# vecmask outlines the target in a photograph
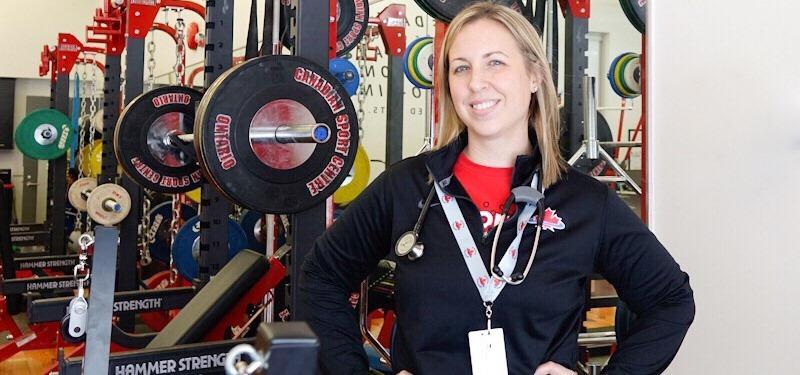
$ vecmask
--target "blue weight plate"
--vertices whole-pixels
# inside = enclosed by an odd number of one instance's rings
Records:
[[[264,250],[266,246],[266,227],[262,224],[261,220],[264,214],[253,210],[245,210],[240,219],[239,223],[248,238],[249,249],[260,251]],[[276,216],[276,221],[278,225],[277,242],[277,247],[279,247],[286,243],[286,239],[285,232],[280,220]]]
[[[329,72],[334,75],[344,87],[350,96],[356,95],[360,81],[360,77],[358,69],[350,60],[343,58],[334,58],[329,61]]]
[[[248,240],[248,244],[249,248],[257,251],[265,249],[265,243],[259,240],[256,234],[257,225],[259,227],[261,223],[260,221],[265,214],[252,210],[248,210],[243,213],[239,221],[240,226],[242,227]]]
[[[613,91],[619,96],[623,98],[627,98],[630,96],[626,93],[622,92],[620,87],[617,86],[615,79],[615,71],[620,59],[626,55],[626,53],[623,53],[614,58],[611,63],[609,67],[609,71],[607,75],[610,85]]]
[[[426,87],[427,83],[422,80],[419,76],[419,74],[415,66],[416,58],[424,43],[431,43],[432,38],[428,36],[422,36],[409,43],[405,50],[403,58],[403,67],[406,78],[416,87],[424,89],[429,89],[432,87]]]
[[[195,242],[199,239],[199,217],[196,216],[186,221],[178,232],[175,239],[175,243],[172,247],[173,258],[179,273],[183,277],[187,280],[191,280],[197,277],[199,265],[197,259],[197,254]],[[228,260],[241,250],[247,247],[247,238],[243,229],[234,220],[228,219]]]
[[[147,214],[150,221],[150,225],[148,229],[148,234],[153,233],[154,242],[149,245],[149,250],[152,258],[165,263],[169,262],[170,242],[170,226],[172,218],[172,201],[167,201],[159,204],[152,208]],[[181,218],[185,222],[197,215],[197,211],[192,207],[188,205],[181,205]]]

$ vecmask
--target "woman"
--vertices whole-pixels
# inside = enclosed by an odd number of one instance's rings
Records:
[[[449,26],[438,62],[441,132],[434,151],[401,161],[377,178],[318,241],[304,264],[298,291],[307,320],[321,340],[320,366],[324,374],[366,374],[367,366],[355,314],[347,298],[374,269],[378,261],[387,256],[397,262],[395,295],[397,332],[394,341],[393,371],[408,374],[502,374],[505,366],[509,374],[572,374],[578,360],[577,335],[582,318],[587,278],[596,271],[604,275],[638,316],[627,338],[611,359],[605,373],[659,374],[675,355],[694,316],[694,303],[688,277],[636,216],[604,185],[567,167],[559,153],[557,99],[539,36],[523,17],[510,9],[489,3],[476,3],[459,14]],[[420,221],[417,241],[407,233]],[[411,246],[416,242],[425,245],[421,256],[412,260],[420,252]],[[427,214],[420,216],[423,206],[428,206]]]

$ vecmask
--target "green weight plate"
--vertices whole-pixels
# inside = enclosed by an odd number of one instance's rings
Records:
[[[636,96],[636,94],[628,89],[622,82],[622,67],[624,62],[632,58],[629,53],[621,55],[614,68],[614,72],[613,77],[617,90],[619,90],[623,97],[628,98],[632,98]]]
[[[407,61],[409,73],[412,83],[419,87],[426,84],[425,80],[422,76],[417,65],[418,56],[424,45],[423,41],[420,38],[412,47],[409,52],[409,55]]]
[[[625,71],[627,67],[631,61],[638,60],[638,55],[630,53],[621,58],[617,66],[615,77],[617,79],[621,89],[632,97],[636,97],[640,94],[639,91],[632,88],[631,84],[625,81]]]
[[[641,33],[645,33],[646,17],[646,12],[645,12],[647,0],[619,0],[622,9],[624,13],[633,26]]]
[[[59,111],[51,109],[42,109],[32,112],[24,118],[16,130],[15,139],[15,143],[21,152],[28,157],[39,160],[51,160],[56,159],[64,155],[68,149],[74,136],[70,126],[70,119],[65,115]]]
[[[640,95],[641,91],[639,82],[636,81],[634,77],[634,72],[639,66],[639,59],[638,55],[637,55],[625,60],[621,65],[620,72],[620,80],[626,90],[636,94],[636,96]]]
[[[420,43],[421,47],[416,51],[415,58],[415,70],[424,83],[431,88],[433,79],[433,67],[428,64],[432,61],[433,51],[432,39],[428,39]]]
[[[623,98],[628,98],[628,93],[624,92],[623,91],[619,84],[618,70],[619,64],[620,59],[626,56],[626,54],[622,54],[615,57],[610,64],[609,71],[607,75],[611,89],[619,96]]]

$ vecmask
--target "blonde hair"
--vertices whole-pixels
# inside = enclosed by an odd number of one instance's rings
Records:
[[[528,123],[535,131],[538,142],[538,147],[542,156],[542,186],[547,187],[558,181],[566,169],[566,163],[560,153],[558,142],[560,127],[558,101],[549,64],[539,35],[534,28],[522,15],[508,7],[487,1],[474,3],[463,10],[452,20],[444,37],[441,53],[437,63],[440,124],[438,138],[434,149],[442,148],[455,140],[466,127],[457,114],[450,94],[449,79],[449,54],[455,38],[464,27],[478,20],[487,19],[497,22],[505,27],[513,37],[528,63],[529,72],[539,78],[537,91],[532,94],[529,111]]]

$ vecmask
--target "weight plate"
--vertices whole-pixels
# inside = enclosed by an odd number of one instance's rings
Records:
[[[187,192],[201,186],[201,175],[195,159],[176,145],[168,136],[172,134],[186,134],[192,132],[195,115],[195,105],[203,95],[194,89],[178,86],[167,86],[152,90],[135,98],[123,111],[119,118],[114,140],[116,156],[125,173],[146,189],[170,194]]]
[[[638,55],[631,53],[626,53],[618,62],[615,71],[615,80],[619,86],[622,92],[627,94],[630,99],[639,95],[639,92],[634,91],[625,81],[625,77],[624,76],[626,67],[633,59],[638,59]]]
[[[336,14],[336,56],[343,57],[354,48],[363,37],[367,29],[369,14],[369,5],[368,0],[338,0]],[[283,45],[289,48],[293,48],[294,42],[290,30],[287,13],[292,13],[288,6],[282,1],[282,11],[280,14],[280,27],[282,34],[282,39]]]
[[[102,141],[98,140],[94,140],[80,150],[81,159],[80,163],[80,167],[84,175],[94,177],[100,174],[102,162]]]
[[[254,210],[246,210],[242,215],[239,221],[240,225],[244,231],[248,241],[248,248],[258,251],[265,249],[266,243],[266,230],[264,220],[263,221],[264,214]]]
[[[161,203],[154,207],[147,213],[150,223],[147,234],[153,238],[153,242],[149,244],[149,248],[152,258],[168,264],[169,259],[171,235],[170,228],[172,217],[172,202],[168,201]],[[197,215],[197,211],[189,205],[181,204],[180,207],[181,218],[184,222]]]
[[[343,184],[336,191],[333,196],[334,203],[341,205],[349,204],[352,201],[365,189],[368,184],[370,176],[370,162],[365,150],[360,144],[357,150],[356,157],[354,164]]]
[[[630,91],[622,83],[620,77],[622,73],[621,67],[621,63],[630,58],[632,53],[628,52],[617,56],[611,62],[607,76],[612,90],[618,95],[623,98],[633,98],[639,95]]]
[[[405,51],[403,59],[404,65],[404,72],[408,80],[415,86],[419,88],[426,89],[432,88],[433,72],[433,39],[430,37],[420,37],[409,44]]]
[[[444,18],[445,17],[441,15],[431,8],[427,2],[422,0],[414,0],[415,2],[424,12],[438,20],[440,20]]]
[[[67,116],[57,110],[49,109],[39,109],[28,114],[22,121],[16,130],[15,139],[15,144],[23,154],[31,158],[39,160],[52,160],[63,156],[68,150],[74,136],[74,133],[71,128],[71,121]]]
[[[180,275],[187,280],[193,280],[197,275],[199,266],[197,259],[199,255],[198,249],[195,243],[199,241],[199,217],[195,216],[185,222],[177,234],[172,249],[173,259]],[[228,260],[241,250],[247,247],[248,242],[244,230],[234,220],[228,219]]]
[[[120,186],[112,183],[107,183],[95,187],[90,194],[86,203],[86,208],[87,214],[91,217],[94,222],[104,225],[115,225],[124,219],[129,213],[131,206],[130,196],[126,190]]]
[[[635,93],[630,92],[622,83],[621,77],[622,71],[621,67],[624,61],[630,58],[630,54],[623,54],[617,62],[615,66],[613,78],[614,79],[614,83],[617,88],[624,96],[624,97],[628,98],[632,97]]]
[[[341,185],[354,161],[358,142],[358,127],[355,109],[349,96],[335,77],[318,65],[296,56],[265,56],[250,60],[227,71],[217,79],[204,96],[198,107],[198,118],[195,124],[195,144],[203,172],[225,196],[245,207],[267,213],[287,214],[302,211],[322,202]],[[292,126],[323,123],[330,129],[330,140],[322,143],[280,143],[264,139],[251,141],[250,132],[264,132],[279,126]]]
[[[633,26],[641,33],[645,33],[646,17],[646,0],[620,0],[620,4],[626,16]]]
[[[358,69],[350,60],[343,58],[335,58],[330,60],[329,65],[329,71],[338,79],[350,96],[356,95],[360,82],[360,78]]]
[[[433,17],[444,22],[448,23],[462,10],[473,3],[477,2],[482,0],[414,0]],[[524,6],[523,2],[520,0],[496,0],[495,3],[507,6],[521,13]]]
[[[70,203],[74,208],[81,212],[85,212],[86,210],[88,196],[97,185],[96,178],[92,177],[84,177],[79,179],[78,179],[70,185],[67,196]]]
[[[422,44],[415,57],[415,66],[420,76],[425,82],[432,83],[433,79],[433,60],[434,56],[433,43],[432,37],[421,43]]]
[[[421,50],[426,46],[419,44],[413,48],[409,57],[409,62],[410,66],[409,71],[419,86],[424,86],[430,84],[430,80],[426,79],[426,78],[420,70],[420,64],[419,57]]]
[[[201,195],[201,191],[199,187],[195,189],[185,193],[186,197],[187,197],[191,200],[196,203],[200,203]]]
[[[621,69],[621,80],[624,86],[632,92],[637,96],[641,94],[641,88],[639,80],[640,76],[638,72],[640,71],[640,60],[638,55],[637,55],[623,63]]]

